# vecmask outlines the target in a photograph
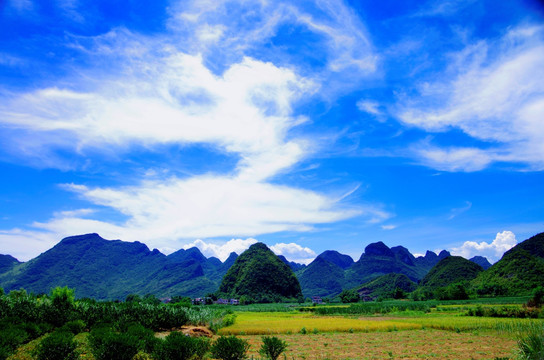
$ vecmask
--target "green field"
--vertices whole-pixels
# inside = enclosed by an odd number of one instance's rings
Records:
[[[3,315],[3,335],[36,329],[35,324],[42,330],[34,336],[22,340],[7,359],[12,360],[36,360],[34,353],[43,341],[68,319],[77,319],[87,325],[74,332],[74,338],[80,358],[94,360],[92,342],[92,328],[106,322],[114,336],[121,335],[136,323],[149,329],[151,338],[158,337],[163,339],[173,332],[179,331],[182,325],[203,325],[217,332],[212,342],[222,335],[234,335],[251,344],[248,355],[254,359],[262,358],[258,352],[264,335],[275,336],[289,344],[283,358],[292,360],[327,359],[522,359],[518,355],[518,340],[529,334],[544,334],[544,318],[518,318],[498,317],[506,314],[536,314],[524,311],[526,298],[503,298],[462,301],[436,301],[418,302],[403,300],[351,304],[336,304],[313,306],[306,304],[256,304],[244,306],[213,305],[209,306],[188,306],[156,304],[141,302],[98,302],[65,298],[60,295],[71,293],[66,289],[59,289],[58,294],[47,297],[37,297],[21,292],[0,296],[0,309]],[[486,309],[497,317],[467,315],[477,313],[477,309]],[[164,359],[150,356],[152,349],[142,358],[160,360]],[[12,323],[17,317],[21,323],[14,327]],[[59,316],[66,318],[60,322]]]

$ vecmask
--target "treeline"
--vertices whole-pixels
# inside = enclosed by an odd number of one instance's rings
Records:
[[[48,333],[52,333],[43,344],[51,343],[51,348],[74,348],[73,336],[79,332],[99,329],[106,327],[117,333],[133,332],[141,334],[167,329],[177,328],[187,324],[206,325],[213,329],[221,328],[224,317],[228,323],[233,323],[227,315],[230,311],[226,309],[191,307],[184,302],[173,304],[164,304],[160,302],[134,298],[124,302],[101,302],[90,299],[75,299],[74,289],[56,287],[49,295],[38,295],[30,294],[23,290],[12,291],[6,295],[0,288],[0,360],[5,359],[21,345]],[[141,339],[134,340],[134,336],[122,335],[139,343]],[[114,343],[119,340],[116,334]],[[45,351],[42,346],[37,350]]]

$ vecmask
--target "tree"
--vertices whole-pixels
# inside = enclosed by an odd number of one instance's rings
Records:
[[[359,296],[357,292],[358,291],[351,289],[353,290],[343,290],[341,294],[339,296],[342,302],[345,303],[351,303],[358,302],[359,300]]]

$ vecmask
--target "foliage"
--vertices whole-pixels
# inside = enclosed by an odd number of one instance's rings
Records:
[[[540,310],[533,308],[514,306],[505,306],[500,307],[494,307],[488,306],[486,307],[478,306],[474,308],[470,308],[465,315],[471,316],[486,317],[517,318],[538,318],[542,312]]]
[[[539,286],[533,290],[533,294],[531,299],[528,301],[527,306],[530,307],[534,307],[541,308],[544,303],[544,287],[540,286]]]
[[[522,337],[518,341],[518,358],[525,360],[540,360],[544,359],[544,331],[532,331]]]
[[[127,333],[117,333],[110,329],[106,328],[100,328],[98,329],[93,329],[89,337],[89,341],[92,353],[96,360],[130,360],[137,354],[140,349],[140,339],[135,335]]]
[[[72,333],[63,331],[57,331],[48,336],[40,342],[36,350],[36,356],[38,360],[57,360],[61,359],[66,360],[74,360],[79,358],[79,354],[76,350],[77,344],[74,340],[74,336]]]
[[[468,292],[464,283],[454,283],[456,284],[451,284],[445,287],[439,287],[434,290],[434,298],[438,300],[465,300],[469,298]]]
[[[78,319],[78,320],[71,321],[64,324],[61,328],[61,330],[64,330],[70,332],[75,335],[79,334],[80,332],[84,331],[86,326],[83,320]]]
[[[359,295],[357,291],[352,289],[353,290],[345,290],[341,292],[339,296],[342,302],[345,303],[354,303],[359,301]]]
[[[250,346],[248,342],[242,339],[240,339],[234,336],[220,336],[214,343],[211,348],[211,353],[212,357],[216,359],[229,360],[242,360],[247,358],[247,352]]]
[[[348,307],[333,306],[310,308],[301,308],[301,310],[315,312],[316,314],[323,315],[364,314],[385,314],[393,312],[406,311],[416,311],[429,312],[432,306],[436,306],[435,304],[427,302],[423,303],[418,302],[396,301],[391,301],[387,302],[372,302],[353,304]]]
[[[274,336],[270,337],[266,336],[262,336],[262,341],[263,343],[259,351],[262,356],[267,358],[271,360],[276,360],[282,353],[286,351],[288,344],[284,341]]]
[[[238,257],[232,266],[224,276],[218,292],[229,297],[238,297],[245,295],[250,298],[254,298],[259,302],[271,302],[280,301],[284,298],[296,298],[302,295],[300,285],[291,268],[283,262],[263,243],[258,243],[253,245]]]
[[[193,338],[178,332],[172,332],[163,340],[158,343],[155,348],[154,357],[163,360],[175,360],[202,359],[210,347],[210,341],[206,338]]]

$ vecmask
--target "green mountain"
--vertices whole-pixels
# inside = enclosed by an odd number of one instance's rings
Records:
[[[17,265],[21,263],[17,260],[17,259],[10,255],[4,255],[0,254],[0,274],[4,273],[12,269]]]
[[[469,260],[479,265],[485,270],[489,269],[492,265],[488,260],[487,258],[480,256],[475,256],[469,259]]]
[[[259,302],[275,301],[284,298],[296,298],[302,296],[301,287],[291,268],[282,261],[263,243],[256,243],[240,255],[224,276],[218,291],[224,296],[233,297],[240,297],[244,296]]]
[[[354,264],[353,260],[349,255],[345,255],[333,250],[326,250],[317,257],[336,265],[344,270],[348,268]]]
[[[483,270],[481,266],[460,256],[450,256],[439,261],[427,274],[420,282],[420,286],[433,289],[446,286],[464,281],[469,281],[477,277]]]
[[[382,242],[376,242],[368,245],[358,261],[353,264],[350,268],[346,270],[345,279],[346,279],[345,288],[352,288],[374,279],[382,275],[393,273],[406,275],[410,279],[415,282],[419,281],[428,271],[425,266],[418,265],[417,261],[413,255],[406,249],[399,246],[391,249]]]
[[[300,283],[304,297],[310,297],[315,296],[328,297],[335,296],[342,292],[345,281],[344,280],[344,269],[337,265],[327,260],[319,256],[304,269],[296,273]]]
[[[306,265],[290,261],[285,258],[286,257],[282,255],[278,255],[278,258],[287,265],[295,272],[303,269],[307,266]]]
[[[520,243],[506,252],[500,260],[473,280],[472,284],[479,294],[484,295],[528,295],[536,286],[544,286],[544,233],[540,233]]]
[[[413,291],[417,288],[417,284],[411,280],[404,274],[396,274],[392,273],[390,274],[383,275],[360,286],[357,290],[360,296],[367,296],[372,298],[381,297],[394,297],[396,291],[399,289],[405,293],[409,293]]]
[[[177,295],[192,296],[201,296],[217,290],[220,280],[227,270],[220,262],[206,259],[197,248],[182,250],[167,256],[156,250],[150,251],[147,246],[139,242],[126,242],[118,240],[105,240],[95,233],[65,238],[52,248],[28,262],[16,264],[8,271],[0,275],[0,286],[7,291],[22,288],[36,293],[49,292],[51,288],[58,286],[66,286],[74,288],[78,297],[90,297],[98,299],[123,299],[129,294],[144,295],[150,293],[160,297]]]
[[[321,254],[311,263],[305,269],[297,271],[296,274],[299,280],[305,297],[318,296],[333,297],[339,294],[342,290],[347,289],[359,288],[363,284],[387,274],[403,274],[413,282],[417,282],[423,278],[428,271],[442,259],[450,256],[449,252],[443,251],[438,255],[430,251],[423,257],[416,258],[405,248],[401,246],[389,248],[382,241],[368,245],[358,261],[354,263],[352,258],[331,250],[326,251]]]

